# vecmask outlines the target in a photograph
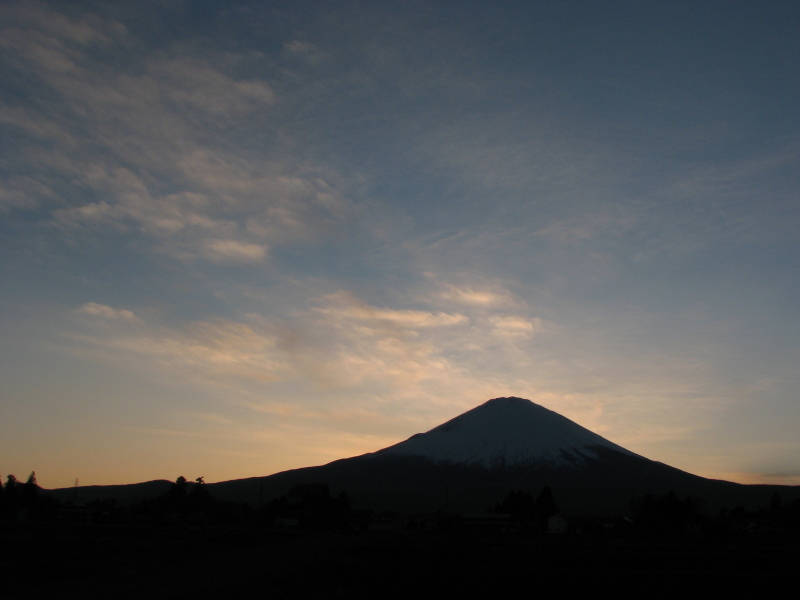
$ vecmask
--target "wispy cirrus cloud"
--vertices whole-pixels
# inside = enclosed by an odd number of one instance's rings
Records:
[[[246,243],[235,240],[211,240],[206,243],[204,255],[214,262],[258,262],[264,259],[267,253],[268,247],[264,245],[251,243]]]
[[[327,306],[315,309],[331,318],[378,323],[383,323],[388,325],[412,329],[432,327],[443,327],[467,323],[468,319],[465,315],[457,313],[434,312],[418,310],[402,310],[374,307],[358,299],[354,294],[344,291],[339,291],[325,298]]]
[[[333,182],[337,176],[302,159],[295,161],[280,148],[291,139],[273,115],[276,95],[267,76],[242,76],[237,64],[254,58],[234,53],[210,54],[185,46],[132,55],[112,66],[103,56],[116,56],[137,40],[124,26],[110,18],[97,15],[70,17],[53,11],[44,4],[16,5],[5,8],[9,21],[4,30],[4,59],[11,68],[37,80],[48,100],[24,105],[3,101],[6,124],[24,135],[14,163],[21,175],[7,180],[0,196],[3,207],[53,209],[52,218],[61,228],[80,228],[85,236],[95,228],[150,236],[159,252],[181,258],[203,258],[211,261],[256,262],[266,259],[271,246],[314,241],[343,220],[349,205]],[[267,142],[267,160],[241,147],[251,145],[253,124]]]
[[[180,385],[191,387],[201,384],[212,384],[225,387],[238,377],[244,382],[262,382],[274,381],[285,376],[287,364],[279,349],[277,337],[267,329],[232,320],[221,319],[189,322],[181,326],[167,326],[159,322],[150,322],[135,315],[132,311],[91,302],[80,306],[75,312],[108,322],[117,322],[121,327],[96,329],[84,327],[68,336],[72,340],[71,351],[91,354],[100,360],[107,361],[125,368],[147,372],[155,379],[168,377]]]
[[[93,302],[89,302],[79,307],[76,312],[87,315],[104,319],[117,320],[132,322],[137,322],[141,320],[132,311],[124,309],[115,309],[109,306]]]
[[[95,329],[85,326],[71,335],[79,352],[88,352],[119,365],[152,372],[157,379],[168,372],[175,382],[181,380],[190,387],[200,380],[230,387],[238,377],[243,391],[257,384],[264,394],[273,386],[279,386],[282,395],[295,387],[308,385],[335,393],[347,391],[357,397],[382,396],[391,404],[416,393],[421,407],[436,390],[451,385],[455,388],[488,387],[509,371],[496,372],[492,365],[513,359],[512,370],[523,357],[519,344],[529,344],[541,326],[540,319],[523,314],[486,308],[486,302],[462,305],[465,311],[439,310],[453,303],[441,298],[424,307],[374,306],[347,290],[318,297],[308,308],[286,306],[281,317],[275,312],[170,325],[158,320],[147,322],[131,311],[91,302],[81,306],[75,312],[111,323],[120,323],[120,327]],[[510,293],[496,286],[493,291],[501,306],[506,306]],[[485,364],[481,352],[491,347],[496,355],[491,364]],[[121,326],[136,323],[135,329]]]
[[[507,300],[514,296],[495,285],[494,296],[482,295],[481,302],[463,302],[455,312],[453,302],[434,293],[425,295],[409,294],[417,308],[406,308],[407,301],[379,307],[365,301],[352,292],[341,291],[318,298],[307,318],[296,320],[305,324],[285,338],[285,348],[298,370],[326,391],[347,389],[357,394],[370,394],[385,398],[390,402],[409,402],[409,397],[417,397],[412,403],[421,407],[436,396],[435,390],[450,387],[454,390],[482,389],[506,377],[506,384],[512,385],[507,376],[524,358],[519,344],[528,344],[539,324],[537,319],[501,309],[487,309],[486,299],[497,299],[500,306],[509,306]],[[487,362],[483,353],[490,348],[497,359]],[[500,372],[494,368],[505,361],[506,365]],[[452,293],[453,287],[444,286],[443,290]],[[426,279],[424,288],[431,284]]]
[[[438,289],[433,292],[433,296],[445,304],[463,305],[476,308],[495,309],[526,309],[526,303],[513,294],[496,284],[487,283],[475,284],[471,283],[460,285],[441,280],[436,274],[430,273],[426,275]]]
[[[541,319],[528,319],[516,316],[496,316],[489,319],[496,335],[511,337],[517,337],[528,338],[534,335],[541,326]]]

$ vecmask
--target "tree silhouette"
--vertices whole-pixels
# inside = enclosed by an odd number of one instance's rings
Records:
[[[553,498],[552,492],[550,486],[545,486],[540,492],[536,500],[536,517],[539,530],[544,532],[548,530],[548,522],[551,517],[559,513],[558,508]]]
[[[328,484],[309,483],[296,485],[289,492],[286,504],[289,514],[297,515],[304,526],[310,529],[330,529],[344,526],[349,509],[349,499],[346,493],[342,492],[335,498],[331,496]]]
[[[514,520],[525,521],[529,521],[533,519],[535,508],[535,503],[531,495],[526,492],[519,490],[510,492],[506,497],[496,508],[497,512],[509,514]]]
[[[18,490],[19,484],[16,478],[13,474],[9,474],[7,477],[5,486],[3,491],[2,504],[3,513],[10,516],[14,516],[18,502]]]
[[[180,513],[185,512],[187,503],[187,479],[183,476],[179,476],[163,497],[160,504],[167,513]]]
[[[528,529],[534,528],[539,531],[546,531],[548,519],[559,512],[549,486],[545,486],[535,500],[530,494],[521,490],[510,492],[503,501],[496,506],[496,512],[510,515],[511,520]]]
[[[637,530],[642,533],[650,535],[676,535],[680,533],[689,525],[700,522],[700,517],[694,500],[688,497],[683,500],[679,500],[675,493],[671,491],[666,494],[660,496],[648,494],[636,504],[634,512],[634,522]]]
[[[187,482],[186,478],[180,475],[172,485],[168,493],[170,497],[178,499],[185,498],[186,494]]]
[[[203,477],[202,476],[195,479],[195,483],[188,497],[189,503],[191,510],[200,511],[205,510],[208,506],[211,500],[211,497],[208,491]]]
[[[32,471],[29,476],[25,484],[23,484],[23,504],[29,508],[33,508],[38,497],[39,489],[37,482],[35,471]]]
[[[556,504],[553,498],[552,492],[550,486],[544,486],[536,500],[536,511],[539,516],[545,520],[559,512]]]
[[[8,474],[4,490],[7,501],[12,501],[16,499],[18,491],[19,483],[14,474]]]

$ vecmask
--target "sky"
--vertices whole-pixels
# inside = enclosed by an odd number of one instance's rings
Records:
[[[702,476],[748,483],[800,484],[800,8],[796,0],[618,1],[156,1],[9,1],[0,2],[0,472],[24,478],[33,470],[45,488],[201,477],[210,482],[265,475],[374,451],[423,432],[494,397],[520,396],[555,411],[631,451]]]

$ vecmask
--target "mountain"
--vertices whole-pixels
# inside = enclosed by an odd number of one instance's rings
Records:
[[[326,465],[287,471],[270,476],[212,484],[210,491],[217,496],[254,502],[279,497],[297,485],[314,482],[329,484],[334,495],[345,490],[356,506],[387,510],[477,512],[494,506],[511,491],[520,490],[537,495],[545,485],[550,487],[560,508],[567,514],[593,516],[617,516],[630,513],[632,501],[647,494],[665,494],[672,491],[680,497],[703,498],[709,513],[723,506],[752,508],[769,505],[773,493],[780,492],[785,501],[800,497],[800,486],[743,485],[724,481],[706,479],[635,454],[556,413],[522,398],[495,398],[435,428],[377,452],[335,461]]]
[[[745,485],[703,478],[638,455],[529,400],[511,397],[493,399],[435,428],[379,451],[318,466],[286,471],[269,476],[208,484],[208,490],[216,498],[259,505],[286,494],[296,485],[314,483],[329,484],[332,494],[347,492],[353,506],[407,512],[481,512],[496,505],[512,491],[520,490],[537,495],[545,485],[550,487],[561,510],[569,515],[616,516],[630,513],[632,501],[647,494],[665,494],[671,491],[680,497],[702,498],[710,514],[723,506],[753,508],[769,505],[772,495],[778,491],[786,502],[800,497],[800,486]]]

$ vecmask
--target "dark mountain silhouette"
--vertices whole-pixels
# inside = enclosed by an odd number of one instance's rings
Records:
[[[208,491],[216,498],[258,505],[286,494],[298,484],[327,483],[334,495],[346,490],[354,507],[411,512],[482,512],[495,505],[514,489],[536,494],[545,486],[551,487],[562,511],[577,516],[616,516],[629,513],[633,501],[648,494],[673,494],[703,499],[709,512],[724,506],[752,508],[768,505],[776,491],[786,500],[800,499],[800,486],[745,485],[703,478],[635,454],[553,412],[521,398],[499,398],[489,401],[429,431],[382,450],[317,466],[281,472],[270,476],[207,484]],[[135,486],[103,486],[93,489],[124,488],[127,496],[137,496]],[[66,489],[51,492],[66,499],[73,490]],[[80,488],[81,497],[90,491]],[[158,482],[137,485],[152,486]]]
[[[95,500],[106,500],[114,498],[122,504],[129,504],[139,500],[160,496],[166,493],[172,486],[172,482],[165,480],[154,480],[150,481],[132,484],[82,486],[49,490],[46,492],[56,497],[60,500],[78,503],[83,503]]]

